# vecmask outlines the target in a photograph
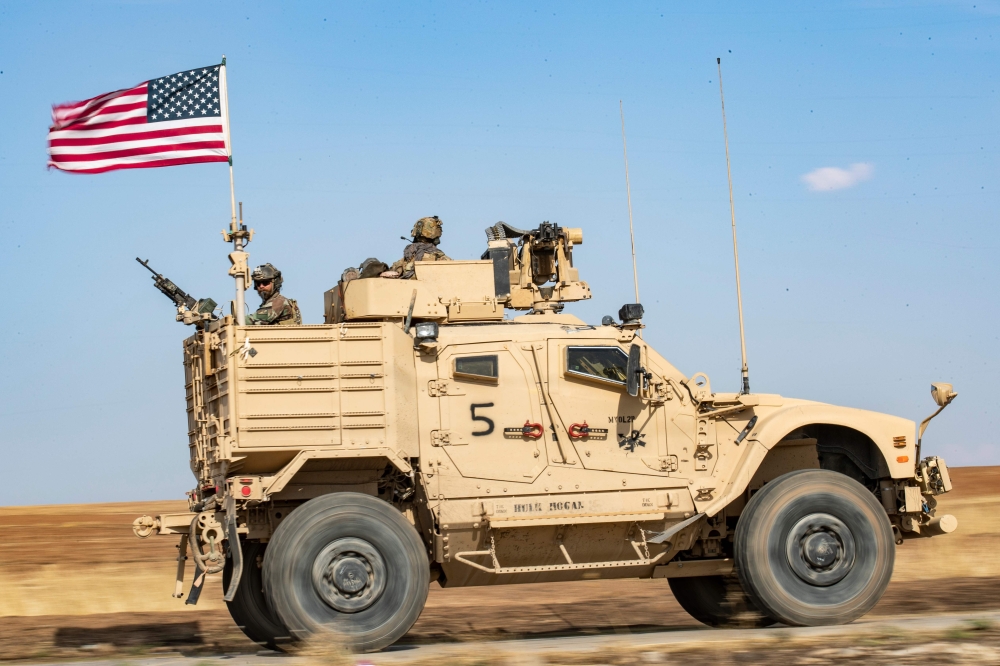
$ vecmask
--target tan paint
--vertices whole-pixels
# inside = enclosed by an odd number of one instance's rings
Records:
[[[572,230],[550,248],[553,265],[537,264],[559,280],[553,285],[538,284],[528,249],[519,259],[511,241],[490,241],[491,249],[507,244],[513,253],[509,268],[486,261],[417,262],[415,280],[357,279],[347,284],[344,299],[347,321],[339,324],[271,327],[236,327],[231,317],[206,324],[183,343],[191,467],[198,482],[191,499],[192,511],[223,522],[222,501],[233,498],[242,534],[267,539],[277,524],[302,501],[330,492],[364,492],[392,500],[415,525],[452,586],[606,577],[694,575],[689,571],[729,571],[718,544],[729,536],[722,515],[738,515],[750,493],[775,474],[819,465],[814,440],[793,433],[816,424],[843,426],[868,436],[884,459],[888,475],[877,482],[890,518],[909,536],[939,534],[953,529],[952,521],[933,517],[933,495],[951,488],[942,460],[915,474],[916,430],[913,420],[774,395],[714,393],[705,374],[684,375],[636,335],[639,325],[593,326],[558,310],[563,302],[591,297],[572,264],[572,246],[582,242],[582,232]],[[619,381],[569,368],[568,350],[596,347],[627,357],[631,344],[639,345],[650,383],[632,398]],[[137,520],[136,533],[187,534],[193,513]],[[437,321],[438,338],[417,344],[403,325],[412,305],[413,322]],[[700,513],[709,517],[684,527],[661,546],[646,540]],[[684,571],[669,562],[681,550],[707,563]],[[494,277],[506,271],[510,277],[510,294],[495,292]],[[530,308],[535,312],[504,320],[504,310]],[[384,494],[393,487],[413,490],[404,500]]]

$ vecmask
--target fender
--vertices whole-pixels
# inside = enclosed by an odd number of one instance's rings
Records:
[[[893,479],[913,478],[915,467],[916,424],[910,420],[885,414],[809,401],[784,399],[780,408],[757,407],[754,411],[760,418],[746,440],[746,446],[723,493],[710,503],[697,508],[709,515],[715,515],[744,491],[766,455],[774,446],[790,433],[801,427],[816,424],[838,425],[856,430],[871,438],[882,455]]]
[[[270,495],[279,493],[290,483],[297,472],[310,460],[320,459],[353,458],[385,459],[404,475],[412,473],[412,467],[402,454],[386,447],[377,448],[314,450],[300,451],[291,461],[276,474],[270,477],[263,477],[264,493]]]

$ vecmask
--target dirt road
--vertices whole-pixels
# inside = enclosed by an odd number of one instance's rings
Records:
[[[706,627],[668,631],[587,635],[455,643],[400,644],[378,654],[352,655],[333,644],[320,642],[300,647],[290,654],[271,653],[198,655],[178,653],[127,659],[129,666],[377,666],[471,666],[622,665],[666,663],[682,663],[686,666],[720,666],[732,664],[853,664],[858,662],[927,665],[954,664],[1000,665],[1000,612],[886,619],[868,617],[849,625],[807,628],[776,627],[750,630],[713,630]],[[92,660],[68,662],[74,666],[121,666],[121,659]]]
[[[217,579],[205,592],[198,607],[193,608],[171,598],[175,543],[169,538],[134,539],[129,526],[136,514],[185,509],[182,503],[0,508],[0,660],[16,661],[184,652],[191,655],[251,654],[257,650],[233,624],[222,602]],[[432,586],[426,609],[402,645],[512,638],[631,634],[699,628],[674,601],[664,580],[597,581],[448,590]],[[959,517],[959,532],[946,537],[908,542],[898,549],[896,572],[887,594],[869,617],[897,617],[939,613],[1000,610],[1000,471],[1000,467],[954,469],[955,492],[943,497],[940,508]]]

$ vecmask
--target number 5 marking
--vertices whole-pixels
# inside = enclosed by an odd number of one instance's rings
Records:
[[[470,405],[471,417],[473,421],[480,421],[486,424],[487,426],[486,430],[470,433],[474,436],[483,436],[491,434],[494,430],[495,426],[494,422],[488,417],[476,414],[476,408],[487,408],[495,406],[492,402],[491,403],[473,404]]]

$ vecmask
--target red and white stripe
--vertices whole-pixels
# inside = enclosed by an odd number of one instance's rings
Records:
[[[100,173],[117,169],[162,167],[205,162],[227,162],[229,158],[225,128],[225,109],[222,117],[196,118],[151,123],[147,122],[147,82],[131,88],[101,95],[84,101],[52,106],[53,123],[48,135],[50,167],[77,173]]]

